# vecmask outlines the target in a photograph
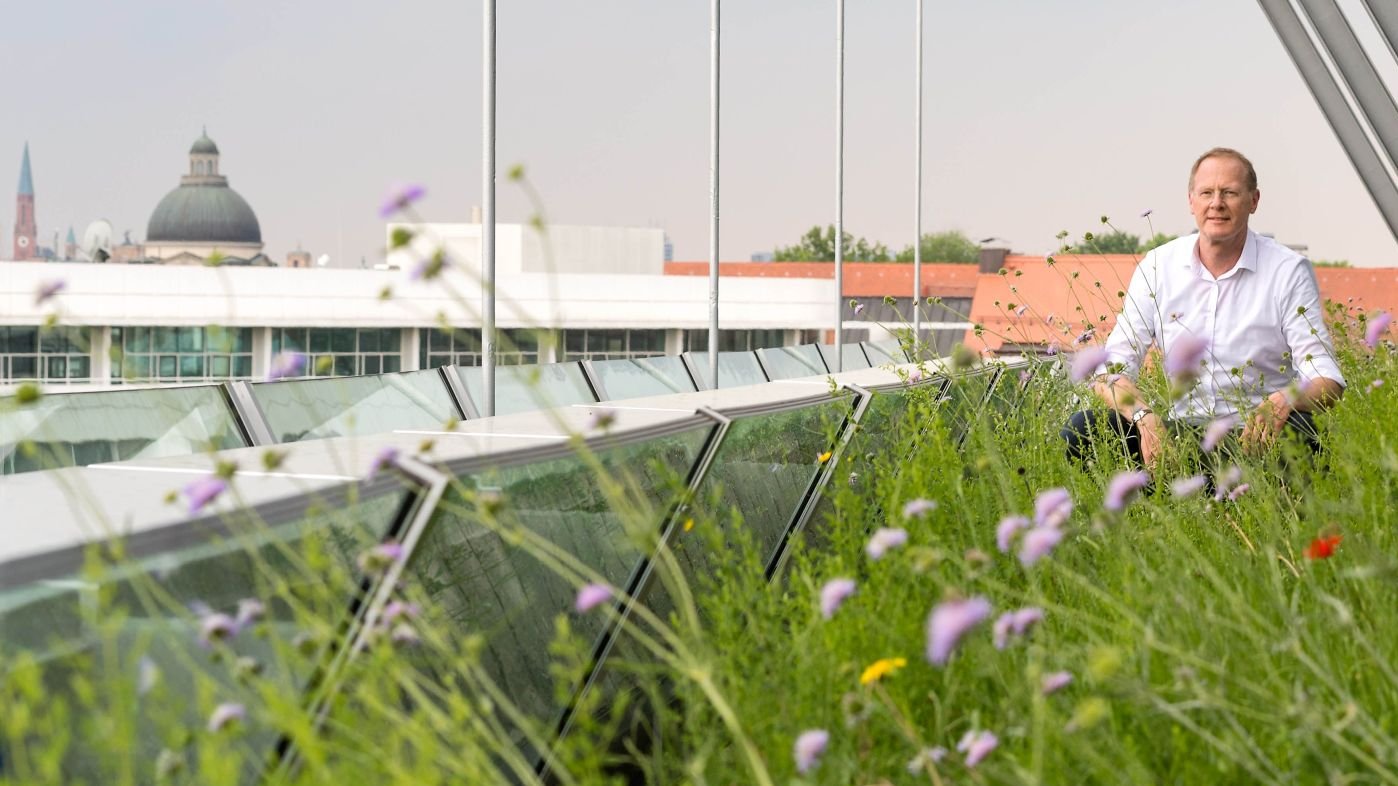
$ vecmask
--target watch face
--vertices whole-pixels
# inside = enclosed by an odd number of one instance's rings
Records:
[[[29,241],[27,237],[22,236],[18,238],[18,245],[22,248],[29,246]]]

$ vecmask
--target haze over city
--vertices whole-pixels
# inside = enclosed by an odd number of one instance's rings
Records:
[[[183,3],[142,0],[129,3],[16,4],[0,37],[0,66],[12,76],[7,121],[0,125],[0,186],[14,187],[25,142],[30,143],[41,242],[102,217],[140,241],[155,203],[179,182],[191,140],[206,126],[223,153],[222,172],[255,209],[272,259],[300,246],[340,267],[379,262],[384,230],[375,208],[391,182],[414,181],[429,188],[420,215],[431,221],[467,221],[480,198],[480,4],[416,0],[390,5],[358,3]],[[1256,3],[1071,0],[1051,4],[1014,2],[926,4],[924,229],[960,229],[974,238],[995,236],[1022,253],[1050,252],[1058,231],[1099,231],[1104,213],[1126,232],[1150,235],[1140,212],[1153,208],[1153,231],[1180,233],[1192,228],[1184,197],[1187,166],[1202,149],[1221,144],[1244,150],[1258,166],[1264,200],[1253,226],[1288,243],[1306,244],[1312,257],[1374,267],[1398,263],[1398,247]],[[503,172],[522,163],[555,223],[660,227],[671,236],[676,260],[707,257],[708,3],[514,1],[499,6],[499,221],[525,222],[534,210]],[[738,260],[793,242],[810,226],[834,221],[834,3],[772,2],[724,5],[722,258]],[[898,249],[912,240],[913,2],[869,0],[850,4],[847,15],[846,229]],[[1365,41],[1372,41],[1369,19],[1354,1],[1340,2]],[[1378,62],[1391,88],[1398,85],[1392,61]],[[6,248],[14,226],[8,210],[0,215]]]

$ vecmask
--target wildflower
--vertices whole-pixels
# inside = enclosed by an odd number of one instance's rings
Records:
[[[418,184],[396,184],[390,190],[380,207],[379,212],[380,218],[386,218],[398,212],[406,209],[425,195],[425,187]]]
[[[1095,328],[1090,325],[1074,339],[1073,343],[1076,345],[1084,344],[1092,340],[1095,333]]]
[[[1164,367],[1166,374],[1171,377],[1178,378],[1195,375],[1209,348],[1209,343],[1204,338],[1194,334],[1186,334],[1174,342],[1174,345],[1166,356]]]
[[[585,613],[612,598],[614,592],[607,585],[594,583],[585,585],[578,591],[575,602],[575,608],[578,613]]]
[[[854,593],[856,585],[852,579],[842,578],[829,580],[820,590],[820,606],[822,615],[826,620],[830,620],[846,599]]]
[[[283,351],[273,357],[266,380],[271,381],[300,376],[304,371],[306,364],[306,355],[293,351]]]
[[[1020,562],[1026,567],[1030,567],[1052,552],[1064,537],[1064,533],[1056,527],[1042,526],[1030,529],[1022,539],[1019,555]]]
[[[995,649],[1004,649],[1011,635],[1018,636],[1025,636],[1031,627],[1042,621],[1044,614],[1042,610],[1036,607],[1028,607],[1002,614],[995,622],[992,627]]]
[[[1336,548],[1342,540],[1342,535],[1335,535],[1318,537],[1311,542],[1305,551],[1305,556],[1311,560],[1327,559],[1333,555]]]
[[[207,726],[209,732],[216,733],[246,718],[246,709],[242,704],[234,703],[222,703],[217,706],[209,718]]]
[[[1376,378],[1371,382],[1369,386],[1371,390],[1376,390],[1386,384],[1382,378]]]
[[[850,487],[854,487],[857,485],[859,478],[859,474],[856,472],[850,472],[848,478],[848,484]]]
[[[963,636],[986,619],[992,611],[991,604],[986,598],[978,596],[968,599],[943,602],[932,609],[927,625],[927,660],[936,665],[945,664]]]
[[[1228,492],[1227,497],[1228,501],[1235,501],[1250,489],[1250,484],[1246,483],[1242,483]]]
[[[444,250],[439,248],[432,253],[418,259],[409,272],[409,279],[415,281],[430,281],[437,278],[448,264],[448,259]]]
[[[1206,452],[1211,452],[1218,444],[1237,425],[1238,419],[1234,414],[1214,419],[1207,427],[1200,448]]]
[[[879,528],[867,542],[865,550],[870,559],[876,560],[880,559],[890,550],[906,544],[909,535],[906,530],[899,528]]]
[[[421,614],[421,608],[416,604],[394,600],[385,605],[381,615],[382,622],[386,625],[393,622],[401,617],[405,620],[415,619]]]
[[[937,502],[923,498],[917,498],[906,503],[903,508],[902,513],[903,517],[909,519],[917,517],[921,517],[937,508]]]
[[[1019,515],[1011,515],[1002,518],[997,527],[996,532],[997,546],[1002,553],[1008,553],[1012,544],[1014,537],[1019,531],[1030,527],[1030,522],[1027,517]]]
[[[905,658],[899,657],[879,659],[867,667],[860,676],[860,684],[866,686],[894,673],[905,666],[907,662]]]
[[[405,622],[394,625],[390,633],[390,640],[395,644],[402,646],[414,645],[420,642],[420,637],[414,628]]]
[[[823,464],[830,460],[833,452],[828,450],[818,455],[817,460],[819,464]]]
[[[1372,349],[1377,347],[1379,341],[1390,325],[1391,317],[1387,312],[1379,312],[1369,323],[1367,327],[1365,341],[1366,345]]]
[[[172,779],[184,769],[185,765],[184,755],[168,748],[163,748],[158,754],[155,764],[156,777],[157,781],[164,781]]]
[[[1232,464],[1224,473],[1217,483],[1214,497],[1216,501],[1222,501],[1239,482],[1242,478],[1242,470],[1237,466]]]
[[[1140,218],[1147,218],[1152,215],[1154,209],[1147,208],[1140,213]]]
[[[934,764],[941,762],[948,752],[945,748],[939,746],[930,748],[924,748],[907,764],[906,768],[910,775],[915,775],[930,770]]]
[[[608,429],[616,422],[616,414],[614,410],[600,409],[593,412],[589,421],[589,430],[603,430]]]
[[[915,367],[908,372],[907,379],[909,384],[920,382],[923,378],[923,373],[921,367]]]
[[[1041,683],[1041,693],[1044,695],[1049,695],[1058,691],[1064,688],[1073,682],[1074,678],[1070,672],[1064,671],[1058,671],[1043,676]]]
[[[866,307],[864,303],[860,302],[854,305],[853,310],[854,315],[857,316],[861,315],[864,311]]]
[[[1082,382],[1094,375],[1096,369],[1108,359],[1108,354],[1106,350],[1100,347],[1092,347],[1075,353],[1070,370],[1070,378],[1075,382]]]
[[[1134,495],[1150,483],[1150,476],[1142,471],[1124,471],[1116,474],[1109,483],[1104,502],[1104,509],[1116,512],[1124,509]]]
[[[376,455],[365,477],[365,481],[371,481],[383,470],[396,466],[399,458],[399,449],[389,446],[381,449]]]
[[[255,598],[246,598],[239,601],[235,621],[239,631],[262,620],[265,615],[265,606],[261,601]]]
[[[1207,484],[1207,478],[1202,475],[1195,475],[1190,477],[1178,479],[1173,482],[1171,487],[1172,495],[1176,498],[1181,498],[1193,495],[1203,489]]]
[[[36,290],[35,302],[35,306],[40,305],[55,296],[66,288],[66,281],[54,279],[42,282]]]
[[[137,673],[137,696],[144,696],[152,690],[159,680],[160,670],[149,657],[143,656],[138,660]]]
[[[1036,497],[1035,501],[1034,524],[1039,527],[1058,527],[1066,521],[1073,508],[1073,504],[1070,494],[1064,487],[1054,487],[1040,492]]]
[[[1056,318],[1055,314],[1049,313],[1046,317],[1046,325],[1052,326]]]
[[[184,487],[183,492],[187,499],[189,516],[196,515],[212,502],[227,489],[227,481],[212,475],[204,477],[192,482]]]
[[[968,768],[973,768],[998,746],[998,738],[992,732],[972,730],[966,733],[956,747],[958,751],[965,754],[965,763]]]
[[[403,547],[395,542],[390,541],[377,545],[360,554],[357,561],[360,568],[363,572],[370,574],[382,573],[395,563],[401,561],[405,555]]]
[[[1060,350],[1059,342],[1055,341],[1050,341],[1045,350],[1046,354],[1050,356],[1057,355]]]
[[[1014,312],[1016,316],[1023,316],[1026,312],[1028,307],[1025,304],[1021,304],[1016,308]]]
[[[795,741],[793,753],[798,773],[804,775],[815,766],[829,744],[829,733],[822,729],[814,729],[803,732]]]

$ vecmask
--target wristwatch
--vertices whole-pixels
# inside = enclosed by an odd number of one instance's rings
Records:
[[[1149,414],[1152,414],[1152,410],[1148,408],[1142,408],[1131,414],[1131,424],[1136,425]]]

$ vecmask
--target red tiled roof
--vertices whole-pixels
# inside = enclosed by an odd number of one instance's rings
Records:
[[[843,266],[843,297],[882,297],[888,295],[905,298],[912,294],[914,267],[909,263],[886,263],[850,262]],[[922,268],[922,296],[971,297],[975,292],[978,270],[975,264],[923,263]],[[789,278],[834,278],[834,268],[831,262],[720,262],[720,275]],[[709,262],[666,262],[664,270],[665,275],[709,275]]]

